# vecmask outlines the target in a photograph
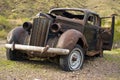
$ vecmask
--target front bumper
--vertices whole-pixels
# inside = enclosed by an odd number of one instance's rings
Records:
[[[34,51],[42,53],[53,53],[59,55],[65,55],[69,54],[70,50],[69,52],[69,49],[53,48],[49,48],[49,46],[45,47],[35,46],[26,45],[16,44],[5,44],[5,47],[8,48],[12,50],[16,49],[17,50],[31,51]]]

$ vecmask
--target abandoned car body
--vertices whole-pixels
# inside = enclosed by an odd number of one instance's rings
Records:
[[[12,30],[10,32],[7,37],[7,44],[5,45],[7,49],[6,56],[7,54],[7,59],[12,60],[18,60],[26,58],[31,58],[35,57],[42,58],[55,58],[59,59],[59,63],[62,69],[66,71],[72,71],[80,69],[82,66],[84,61],[84,57],[85,55],[92,56],[97,55],[102,56],[104,50],[111,50],[113,41],[114,27],[115,18],[113,14],[111,17],[105,17],[107,18],[111,18],[112,21],[111,26],[110,28],[105,28],[101,27],[101,22],[102,18],[97,14],[88,10],[84,9],[74,8],[57,8],[50,10],[48,14],[43,13],[40,13],[34,18],[33,23],[27,22],[24,23],[23,26],[15,28]],[[103,20],[105,18],[104,16]]]

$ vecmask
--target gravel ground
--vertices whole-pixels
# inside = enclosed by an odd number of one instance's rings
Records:
[[[6,59],[4,46],[2,45],[6,42],[4,40],[2,41],[0,41],[0,80],[120,80],[120,61],[118,60],[114,61],[108,60],[108,58],[106,57],[116,58],[116,57],[120,59],[120,55],[114,55],[104,54],[106,55],[102,58],[96,57],[90,57],[86,58],[82,69],[77,71],[72,72],[68,72],[62,71],[60,67],[57,64],[49,62],[50,61],[44,60],[45,61],[39,60],[21,61],[20,62],[16,61],[9,61]]]

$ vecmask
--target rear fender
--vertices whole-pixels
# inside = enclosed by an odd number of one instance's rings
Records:
[[[29,35],[27,31],[22,28],[24,27],[17,27],[13,29],[8,33],[7,40],[8,43],[14,43],[12,42],[19,44],[24,44],[26,37],[30,36]]]
[[[84,48],[84,49],[88,47],[86,40],[82,33],[74,29],[69,29],[71,30],[68,30],[61,35],[59,39],[56,47],[59,48],[67,49],[72,50],[75,46],[77,43],[81,43],[84,45],[80,46]],[[82,41],[83,42],[78,42],[78,41]]]

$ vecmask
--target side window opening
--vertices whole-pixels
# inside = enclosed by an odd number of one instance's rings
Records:
[[[95,16],[91,15],[88,17],[88,24],[94,25],[94,23],[95,19],[94,21],[94,17]]]
[[[98,21],[100,21],[98,17],[94,15],[91,14],[90,16],[89,14],[88,21],[87,20],[88,24],[93,25],[100,26],[100,22]]]

